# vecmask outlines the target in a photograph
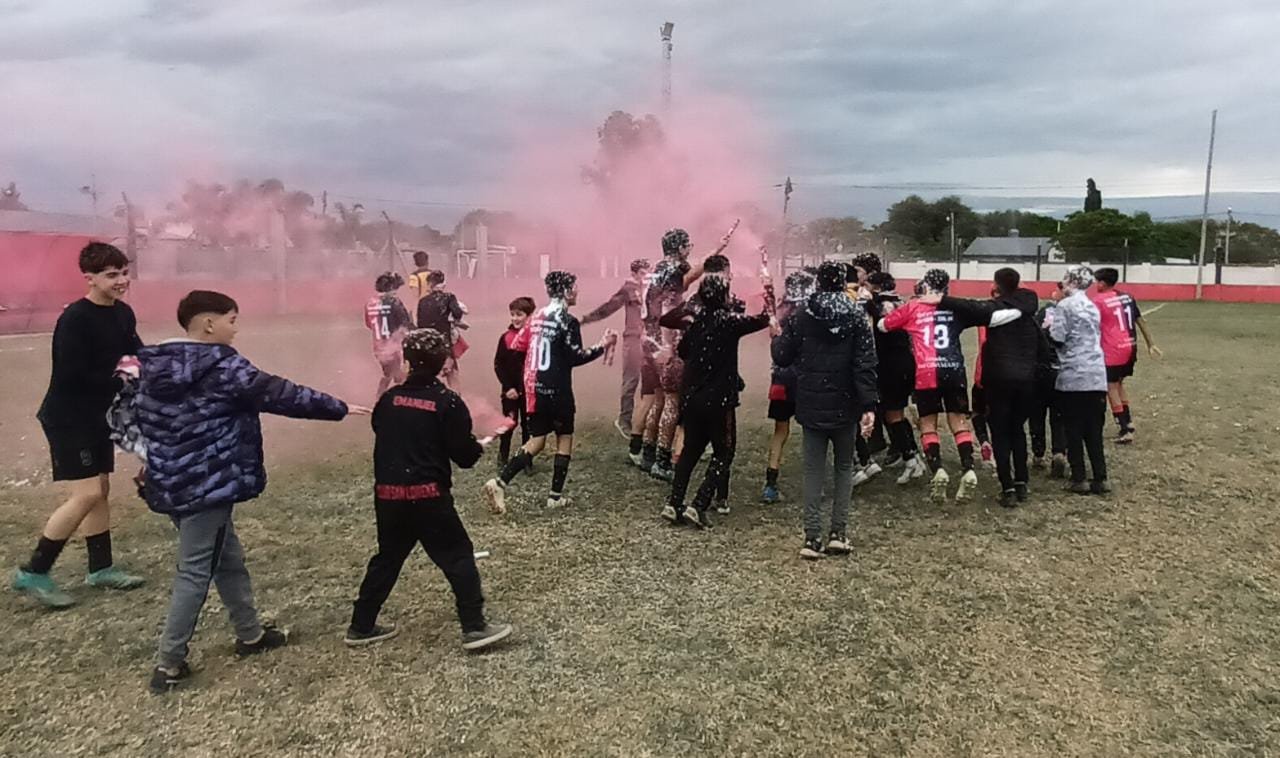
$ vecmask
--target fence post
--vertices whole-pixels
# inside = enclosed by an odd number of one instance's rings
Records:
[[[1127,282],[1127,271],[1129,263],[1129,243],[1128,238],[1125,238],[1124,242],[1122,264],[1122,275],[1121,282]]]
[[[1041,279],[1042,249],[1042,244],[1037,244],[1036,249],[1036,257],[1035,262],[1036,266],[1035,273],[1035,279],[1038,283]]]

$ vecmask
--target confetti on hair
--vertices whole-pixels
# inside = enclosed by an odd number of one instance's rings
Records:
[[[832,261],[826,261],[819,265],[816,277],[817,290],[825,292],[836,292],[843,291],[845,283],[845,270],[843,264]]]
[[[881,292],[892,292],[896,290],[896,281],[892,275],[886,272],[878,271],[868,275],[868,283],[873,286],[878,288]]]
[[[680,228],[673,228],[664,234],[661,242],[664,255],[670,256],[680,254],[685,246],[690,245],[690,238],[688,232]]]
[[[557,270],[549,272],[545,279],[545,284],[548,297],[558,300],[563,300],[576,284],[577,278],[574,274],[564,271]]]
[[[882,266],[881,259],[876,254],[867,252],[856,256],[852,261],[853,265],[860,268],[867,274],[877,273],[882,271]]]
[[[805,301],[816,288],[816,278],[812,273],[806,270],[794,271],[785,278],[785,302],[794,304]]]
[[[1084,290],[1091,286],[1094,280],[1094,275],[1093,271],[1090,267],[1083,265],[1075,265],[1068,268],[1064,274],[1063,283],[1076,290]]]
[[[630,270],[632,274],[636,274],[644,272],[648,272],[652,269],[652,265],[648,259],[641,258],[631,261]]]
[[[935,294],[946,294],[950,281],[950,276],[942,269],[935,268],[927,271],[922,278],[921,281],[925,286],[926,291]]]

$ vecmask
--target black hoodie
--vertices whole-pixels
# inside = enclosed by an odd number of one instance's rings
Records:
[[[986,323],[996,310],[1016,309],[1022,312],[1022,317],[1010,323],[988,329],[986,341],[982,348],[982,377],[984,386],[1003,384],[1029,383],[1035,380],[1044,340],[1034,318],[1039,303],[1037,294],[1030,289],[1020,288],[1013,292],[990,300],[981,301],[945,296],[939,307],[954,311],[958,317],[980,323]]]
[[[873,332],[865,310],[841,292],[814,292],[803,308],[798,309],[783,323],[783,333],[772,342],[772,359],[780,367],[794,366],[797,378],[796,418],[801,427],[817,429],[840,429],[857,423],[863,413],[874,410],[878,402],[877,363]]]

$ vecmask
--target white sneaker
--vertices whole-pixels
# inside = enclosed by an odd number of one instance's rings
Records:
[[[854,474],[852,481],[854,488],[867,482],[872,478],[882,472],[881,466],[877,463],[872,461]]]
[[[621,420],[615,419],[614,427],[621,435],[624,439],[629,441],[631,437],[631,433],[629,428],[625,427]]]
[[[973,495],[976,490],[978,482],[977,472],[972,469],[964,473],[954,499],[958,502],[963,502],[972,499]]]
[[[644,470],[643,459],[643,455],[639,453],[628,453],[629,458],[631,463],[638,468]]]
[[[905,463],[901,475],[896,479],[896,483],[900,485],[905,485],[909,483],[913,480],[921,478],[924,475],[926,468],[918,455]]]
[[[666,504],[660,512],[660,517],[672,523],[676,523],[679,517],[679,515],[673,506]]]
[[[548,497],[546,505],[547,509],[552,509],[568,507],[572,505],[572,499],[568,497],[551,493]]]
[[[487,503],[492,513],[500,515],[506,512],[505,496],[505,488],[499,480],[495,478],[487,481],[483,487],[483,493]]]
[[[931,480],[930,491],[930,496],[933,501],[940,504],[945,503],[947,499],[947,492],[949,484],[949,476],[944,468],[939,468]]]

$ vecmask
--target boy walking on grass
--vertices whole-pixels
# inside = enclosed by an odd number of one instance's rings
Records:
[[[84,534],[88,557],[87,586],[124,590],[141,586],[143,579],[121,570],[113,564],[110,529],[109,478],[114,469],[114,450],[107,422],[107,411],[122,383],[114,373],[122,357],[134,355],[142,345],[136,331],[136,319],[130,307],[121,300],[129,288],[128,260],[124,253],[111,245],[94,242],[81,249],[78,265],[89,286],[86,296],[68,306],[57,321],[52,340],[52,374],[48,390],[37,415],[50,445],[54,481],[69,482],[69,498],[49,517],[29,561],[16,570],[11,586],[51,608],[69,607],[76,601],[53,582],[49,571],[70,538],[78,529]]]
[[[511,625],[486,623],[483,612],[483,596],[472,543],[454,507],[451,491],[451,464],[470,469],[480,458],[484,450],[473,435],[471,415],[461,397],[441,383],[437,376],[450,356],[448,340],[433,329],[418,329],[405,336],[404,353],[411,370],[405,382],[382,396],[373,413],[375,488],[375,514],[379,551],[370,559],[344,642],[349,646],[363,646],[395,636],[399,631],[394,624],[379,625],[376,618],[395,584],[405,560],[418,543],[445,575],[454,592],[464,650],[477,651],[510,635]]]
[[[503,414],[516,422],[516,426],[502,433],[500,437],[499,456],[499,467],[505,466],[509,459],[511,444],[516,428],[520,429],[522,445],[528,441],[527,421],[523,380],[526,351],[514,348],[536,307],[534,301],[527,297],[518,297],[509,304],[510,326],[499,338],[494,360],[494,370],[501,387],[501,407]]]
[[[151,510],[171,517],[178,531],[178,563],[167,619],[159,644],[158,662],[151,679],[150,690],[160,695],[182,684],[192,674],[186,660],[190,641],[211,583],[215,584],[236,630],[235,653],[243,657],[286,645],[288,632],[260,622],[242,549],[232,519],[234,505],[260,496],[266,485],[259,414],[265,412],[297,418],[339,420],[351,413],[368,414],[368,410],[259,370],[230,346],[237,333],[238,306],[229,296],[213,291],[192,291],[178,304],[178,322],[187,335],[139,350],[141,365],[134,414],[146,451],[147,471],[142,493]]]

